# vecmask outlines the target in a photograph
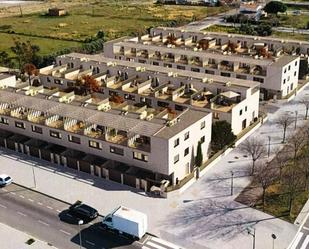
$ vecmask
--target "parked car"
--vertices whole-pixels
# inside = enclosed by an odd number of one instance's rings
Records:
[[[95,209],[85,204],[84,205],[81,201],[77,201],[69,207],[68,213],[77,218],[82,220],[86,222],[95,219],[98,215],[98,211]]]
[[[1,174],[0,177],[0,186],[4,186],[8,185],[12,183],[12,178],[9,176],[5,174]]]

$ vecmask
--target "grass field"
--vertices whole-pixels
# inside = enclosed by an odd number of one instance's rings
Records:
[[[17,34],[25,34],[24,38],[35,36],[50,37],[59,39],[72,39],[75,41],[83,41],[87,38],[96,34],[100,29],[106,33],[107,39],[111,39],[123,36],[144,32],[147,28],[166,24],[171,21],[180,19],[188,23],[193,19],[200,19],[223,11],[224,7],[203,7],[193,6],[153,5],[152,1],[146,0],[139,1],[139,4],[134,4],[133,0],[127,1],[114,1],[114,4],[102,2],[85,3],[79,6],[72,6],[67,9],[70,15],[62,17],[52,17],[44,16],[43,12],[19,17],[11,17],[1,18],[0,27],[5,27],[3,31],[13,31]],[[76,43],[71,43],[59,41],[50,40],[52,44],[46,39],[36,38],[32,40],[43,49],[44,52],[54,51],[53,44],[59,44],[60,48],[72,45],[75,47]],[[0,34],[0,40],[6,39],[8,41],[8,35]],[[4,47],[11,47],[11,42],[5,45],[0,45],[0,50]]]

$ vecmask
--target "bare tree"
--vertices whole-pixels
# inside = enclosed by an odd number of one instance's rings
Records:
[[[256,161],[264,155],[266,151],[264,142],[263,141],[253,137],[246,140],[242,143],[240,147],[241,151],[242,151],[249,154],[251,156],[252,160],[252,164],[251,175],[253,175],[254,174],[255,166]]]
[[[276,180],[278,176],[278,175],[275,169],[268,164],[258,164],[256,168],[256,171],[254,175],[253,176],[253,181],[262,188],[262,206],[264,212],[265,207],[265,203],[266,191]]]
[[[279,169],[279,180],[280,182],[282,178],[282,174],[283,170],[287,165],[289,161],[290,157],[288,153],[284,148],[283,150],[281,150],[276,153],[275,152],[276,156],[275,159],[278,167]]]
[[[290,149],[293,153],[293,160],[295,164],[297,157],[297,156],[299,152],[303,147],[305,143],[305,139],[304,134],[301,129],[300,131],[292,135],[288,138],[288,144],[287,144],[289,151]]]
[[[308,99],[303,99],[299,102],[302,103],[304,105],[305,105],[306,110],[305,114],[305,118],[303,119],[307,120],[308,116],[309,106],[309,99],[307,98]]]
[[[289,125],[290,126],[294,121],[293,117],[292,117],[288,114],[284,115],[282,115],[277,119],[276,124],[282,128],[283,130],[283,138],[282,143],[285,143],[286,135],[286,131]]]
[[[301,176],[299,171],[296,167],[292,167],[290,166],[286,168],[288,169],[284,171],[283,182],[286,187],[288,191],[288,195],[289,199],[288,206],[289,213],[291,216],[292,207],[293,203],[298,192],[301,186],[301,182],[300,180]]]
[[[297,164],[304,178],[304,186],[305,190],[308,190],[308,186],[309,172],[309,155],[304,154],[304,155],[299,158]]]

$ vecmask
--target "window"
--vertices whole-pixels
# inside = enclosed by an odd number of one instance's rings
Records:
[[[165,67],[172,68],[172,64],[163,63],[165,64],[163,66]]]
[[[189,132],[190,131],[186,132],[184,136],[184,140],[190,139],[189,138]]]
[[[257,77],[253,77],[253,81],[258,81],[256,82],[264,83],[264,79],[262,78]]]
[[[99,149],[101,150],[102,148],[101,149],[101,144],[98,142],[93,140],[89,140],[89,147]]]
[[[56,131],[52,131],[51,129],[50,134],[50,136],[56,138],[61,139],[62,136],[60,135],[62,134]]]
[[[47,78],[47,82],[51,82],[50,78],[48,76]]]
[[[154,67],[155,66],[159,66],[159,62],[153,62]]]
[[[239,113],[240,117],[242,114],[242,108]]]
[[[81,139],[78,137],[70,135],[68,135],[68,140],[73,143],[80,144],[81,143]]]
[[[296,70],[294,73],[294,76],[298,75],[297,74]]]
[[[205,128],[205,121],[203,121],[204,122],[201,122],[200,130],[201,128],[201,130]]]
[[[1,124],[5,124],[8,125],[9,123],[7,118],[1,117],[0,118],[0,122]]]
[[[297,61],[295,61],[295,66],[297,66]]]
[[[231,74],[230,73],[222,72],[221,71],[221,76],[228,77],[230,77]]]
[[[179,155],[178,153],[175,157],[174,155],[174,164],[176,164],[179,160]]]
[[[191,71],[196,72],[200,72],[200,69],[198,68],[191,68]]]
[[[290,77],[289,75],[287,81],[290,81]]]
[[[140,60],[142,59],[138,60],[139,63],[146,63],[146,60]]]
[[[178,146],[179,144],[179,140],[180,142],[179,138],[178,138],[174,140],[174,148]]]
[[[247,113],[247,106],[245,106],[245,110]]]
[[[241,79],[242,79],[246,80],[247,78],[247,76],[245,75],[238,75],[237,73],[236,78]]]
[[[159,107],[168,107],[169,105],[170,104],[162,101],[158,101],[157,104]]]
[[[286,83],[286,79],[284,79],[283,82],[284,85]]]
[[[31,128],[33,132],[37,133],[42,134],[43,132],[42,128],[34,125],[31,125]]]
[[[211,70],[205,70],[206,75],[207,74],[211,74],[214,75],[215,73],[215,71]]]
[[[205,142],[205,136],[203,136],[200,138],[200,142],[203,143]]]
[[[54,83],[57,84],[62,85],[63,84],[61,80],[57,79],[54,79]]]
[[[184,157],[188,155],[189,153],[189,147],[187,147],[184,151]]]
[[[215,119],[219,119],[219,113],[215,112],[213,114],[213,118]]]
[[[139,152],[133,152],[133,157],[134,159],[146,162],[148,162],[148,155],[143,154]]]
[[[15,127],[23,129],[25,129],[25,124],[22,122],[15,121]]]
[[[185,66],[183,66],[177,65],[177,69],[185,70]]]
[[[288,69],[289,72],[291,68],[291,67],[289,64]]]
[[[112,146],[110,146],[110,152],[118,155],[122,155],[123,157],[124,153],[124,150],[121,148],[116,147]]]
[[[284,70],[284,73],[288,72],[287,71],[286,67]]]

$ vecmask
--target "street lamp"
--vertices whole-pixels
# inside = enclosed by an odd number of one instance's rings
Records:
[[[255,236],[256,238],[255,233],[255,228],[253,227],[248,227],[247,230],[248,234],[252,236],[253,238],[253,247],[251,248],[255,249]]]
[[[275,245],[275,239],[277,238],[275,234],[272,234],[271,236],[273,240],[273,244],[272,249],[276,248],[274,247]]]
[[[81,229],[81,224],[82,226],[84,222],[82,221],[84,220],[80,220],[78,221],[79,233],[79,237],[80,245],[80,249],[82,249],[82,244]]]
[[[233,185],[234,173],[235,172],[231,171],[231,196],[233,196]]]
[[[271,138],[272,137],[268,136],[268,158],[270,155],[270,146]]]
[[[295,130],[297,127],[297,123],[298,111],[296,109],[295,114]]]

